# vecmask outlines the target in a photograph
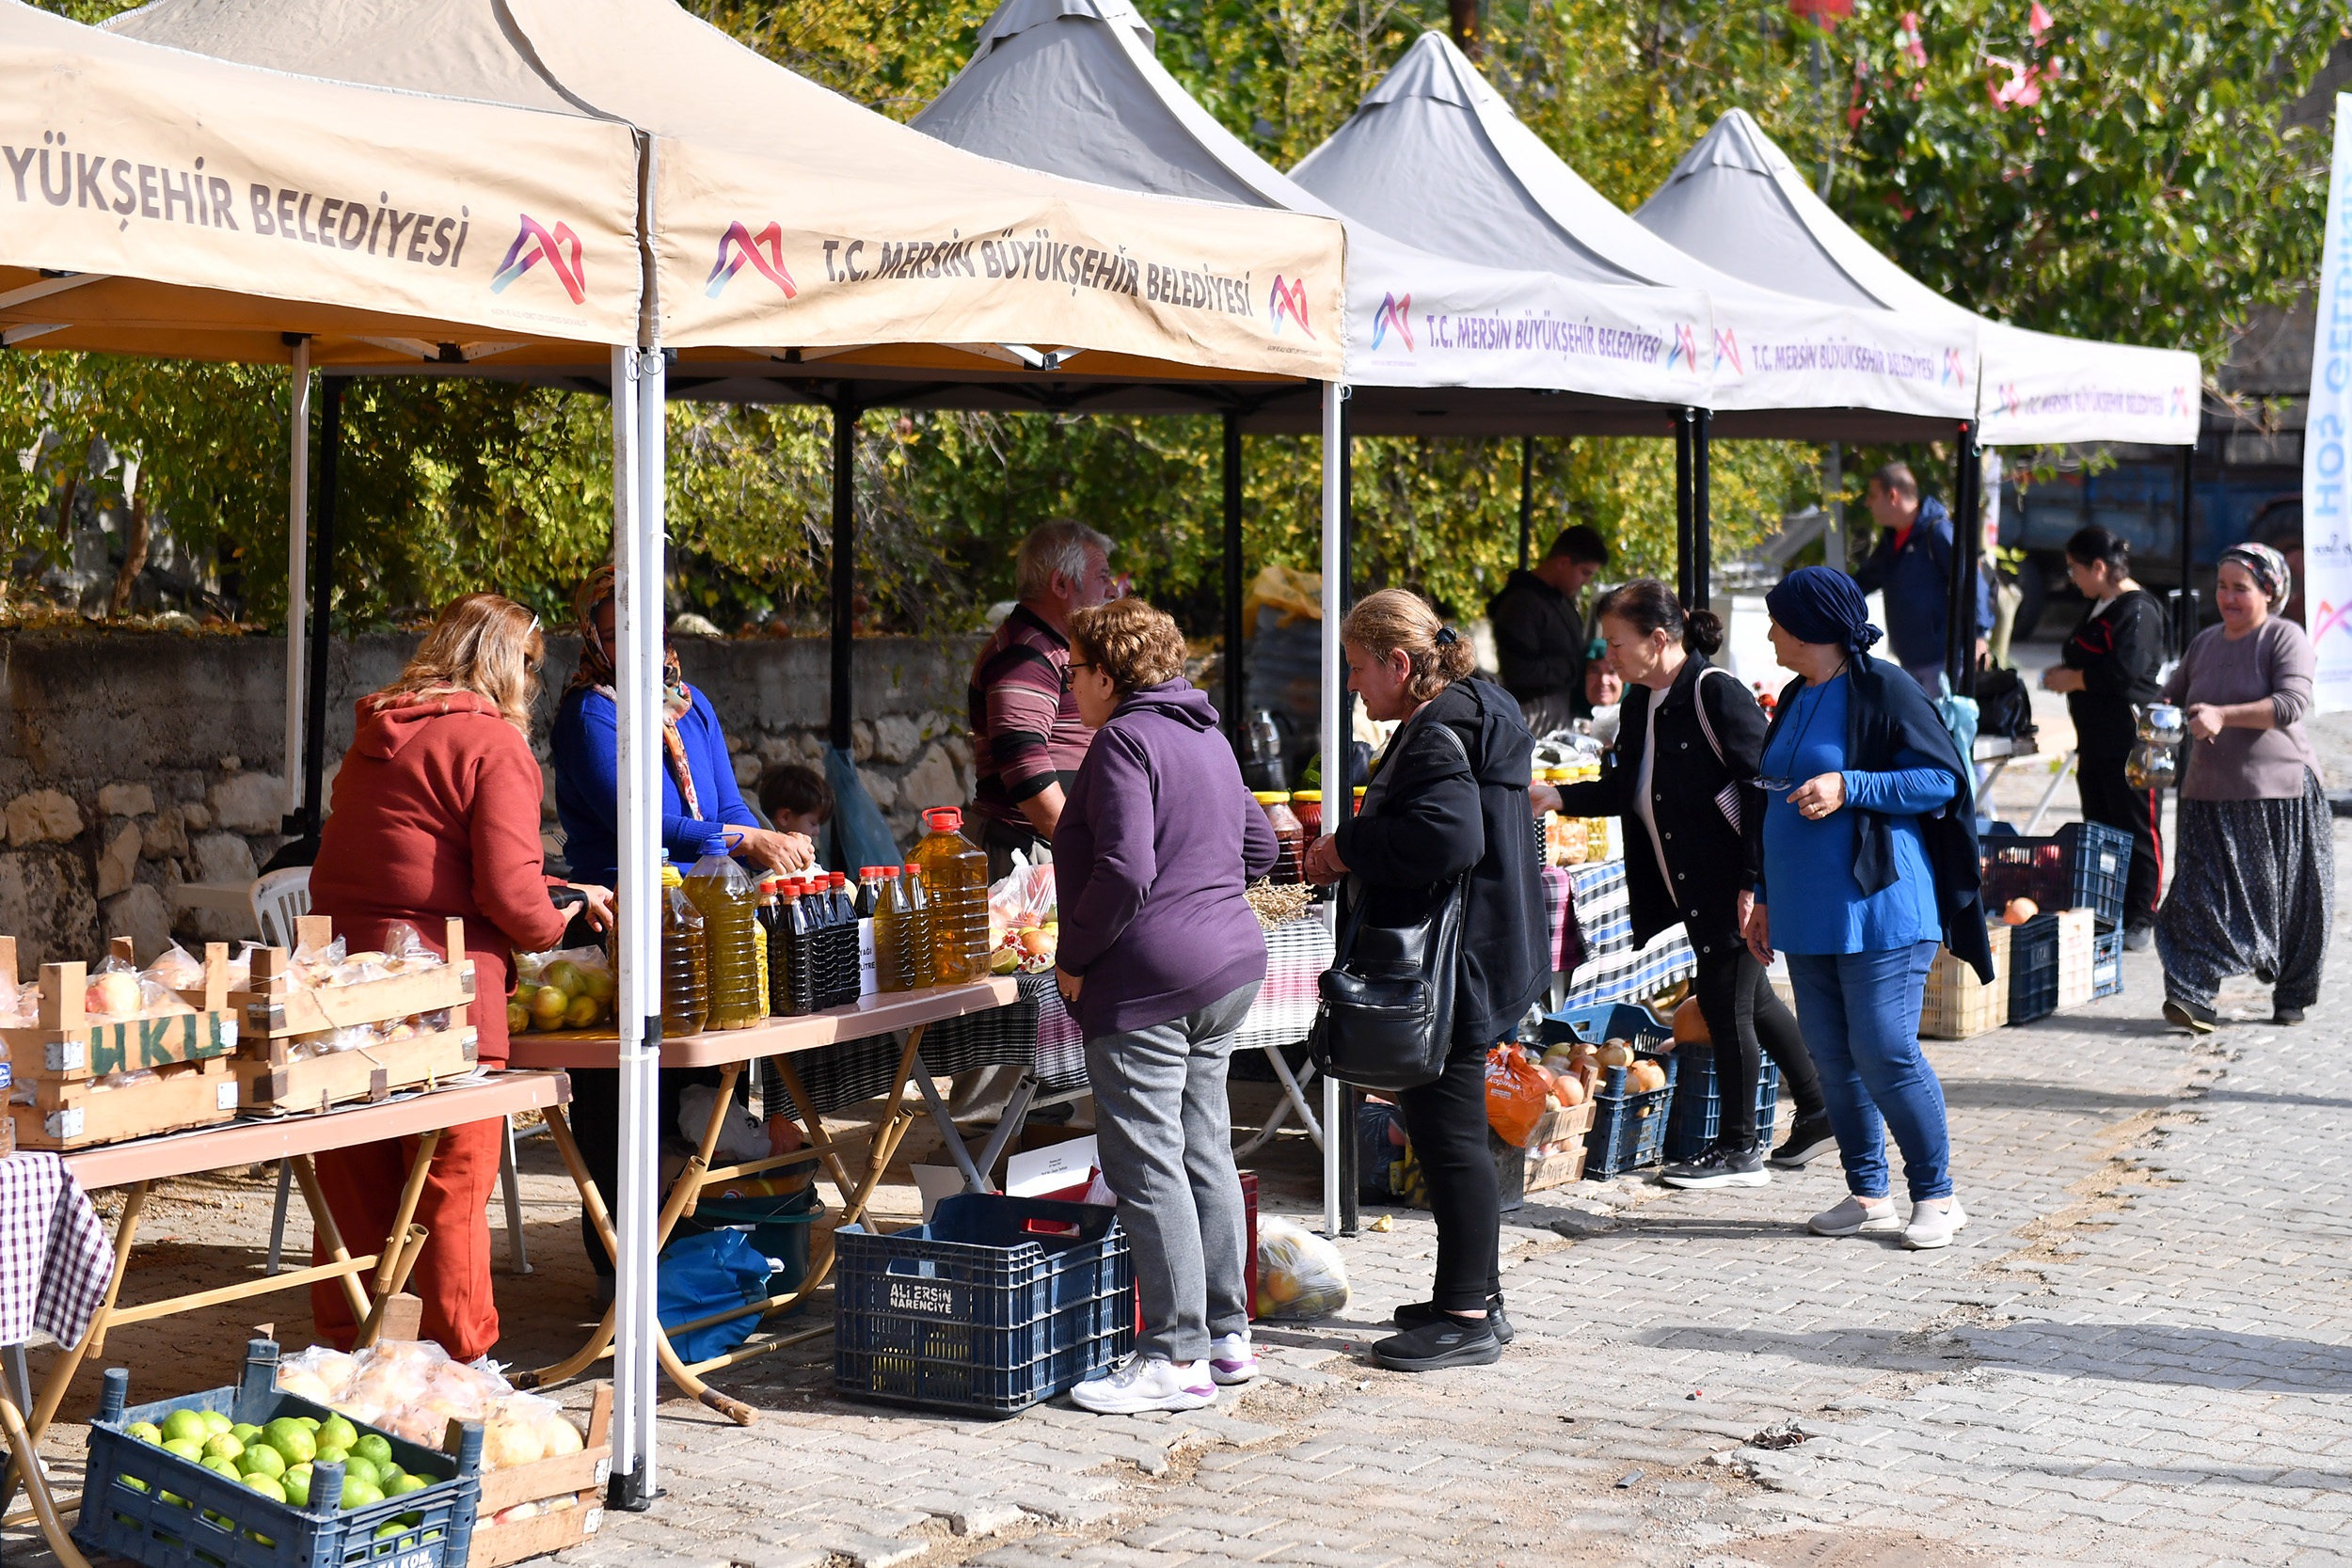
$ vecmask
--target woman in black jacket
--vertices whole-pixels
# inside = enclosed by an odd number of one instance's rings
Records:
[[[1800,1028],[1741,936],[1758,871],[1743,824],[1763,806],[1754,784],[1767,722],[1756,698],[1737,677],[1708,661],[1723,641],[1722,621],[1706,610],[1685,614],[1667,584],[1643,578],[1615,589],[1599,601],[1599,623],[1617,670],[1627,682],[1613,767],[1603,779],[1540,794],[1534,804],[1576,816],[1619,816],[1625,822],[1629,902],[1637,943],[1679,922],[1697,958],[1693,993],[1713,1044],[1721,1108],[1716,1144],[1690,1162],[1666,1166],[1661,1180],[1676,1187],[1763,1186],[1770,1182],[1755,1108],[1761,1053],[1777,1063],[1798,1115],[1789,1138],[1772,1157],[1772,1164],[1796,1169],[1836,1145]]]
[[[1356,816],[1310,847],[1309,876],[1321,884],[1346,879],[1344,911],[1363,899],[1370,920],[1403,926],[1423,917],[1456,878],[1469,871],[1450,1054],[1440,1078],[1397,1096],[1406,1132],[1426,1180],[1438,1234],[1434,1298],[1395,1310],[1396,1334],[1372,1347],[1380,1364],[1403,1371],[1492,1363],[1512,1334],[1499,1294],[1499,1195],[1488,1144],[1485,1065],[1488,1046],[1509,1037],[1549,980],[1548,936],[1528,796],[1533,742],[1515,701],[1498,686],[1471,678],[1472,649],[1419,597],[1400,590],[1381,590],[1359,602],[1341,627],[1351,684],[1374,720],[1400,721]]]
[[[2079,530],[2067,543],[2069,577],[2090,604],[2063,648],[2061,665],[2043,672],[2044,689],[2066,693],[2078,744],[2077,781],[2083,817],[2131,833],[2133,848],[2124,906],[2124,943],[2135,951],[2152,946],[2161,879],[2160,802],[2154,790],[2132,787],[2124,773],[2137,739],[2137,706],[2160,700],[2156,675],[2166,655],[2165,609],[2159,600],[2131,578],[2128,543],[2095,524]]]

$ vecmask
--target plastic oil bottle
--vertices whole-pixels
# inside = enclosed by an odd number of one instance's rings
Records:
[[[857,1000],[857,927],[853,906],[846,892],[846,875],[833,872],[820,878],[820,902],[826,926],[819,948],[823,959],[825,1006],[837,1007],[853,1005]]]
[[[775,879],[762,878],[755,882],[755,950],[757,960],[757,994],[761,1001],[763,1016],[772,1010],[770,1006],[772,982],[770,959],[770,937],[774,926],[778,903]]]
[[[905,864],[899,884],[907,911],[901,943],[911,989],[927,988],[937,984],[930,906],[920,865],[914,863]]]
[[[684,892],[681,876],[675,866],[664,865],[660,907],[661,922],[661,1020],[664,1037],[679,1037],[703,1030],[707,1005],[707,975],[704,939],[705,924],[700,912]]]
[[[809,1009],[797,1005],[793,986],[796,942],[795,925],[799,917],[797,884],[782,877],[770,879],[764,886],[769,898],[762,911],[767,964],[769,1010],[771,1016],[798,1016]]]
[[[862,997],[882,990],[879,916],[882,901],[879,881],[881,868],[866,866],[859,868],[854,908],[856,912],[859,948],[859,993]]]
[[[957,807],[937,807],[923,813],[928,833],[912,853],[930,899],[931,942],[937,985],[968,984],[986,978],[989,964],[988,863],[986,853],[961,836],[962,812]]]
[[[869,869],[869,884],[875,892],[874,926],[877,989],[883,992],[901,992],[914,988],[910,975],[910,912],[897,866],[880,866]]]
[[[756,893],[744,870],[723,850],[714,850],[698,861],[684,879],[685,893],[704,916],[708,982],[708,1027],[723,1030],[752,1027],[766,1017],[766,997],[761,986],[762,941],[755,914]]]

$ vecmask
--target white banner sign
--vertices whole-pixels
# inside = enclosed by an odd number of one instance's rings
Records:
[[[2310,402],[2307,409],[2303,483],[2307,625],[2318,657],[2317,699],[2321,711],[2352,710],[2352,513],[2348,513],[2347,459],[2352,453],[2346,427],[2352,424],[2352,94],[2336,98],[2335,144],[2319,284]]]

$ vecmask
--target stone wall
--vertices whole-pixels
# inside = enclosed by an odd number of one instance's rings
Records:
[[[281,639],[23,634],[0,638],[0,932],[20,937],[20,964],[98,957],[106,935],[131,934],[145,958],[170,939],[252,935],[250,917],[192,903],[187,887],[244,885],[281,843],[285,644]],[[914,841],[919,809],[969,799],[972,757],[961,719],[976,640],[867,639],[855,646],[853,752],[866,784],[903,843]],[[829,645],[818,640],[687,641],[677,644],[686,678],[709,695],[725,727],[744,793],[767,763],[818,758],[829,716]],[[326,753],[329,776],[352,735],[355,700],[394,679],[416,639],[388,634],[335,643],[330,662]],[[543,726],[579,654],[575,639],[550,639]],[[556,848],[551,768],[545,822]],[[533,744],[547,765],[544,728]]]

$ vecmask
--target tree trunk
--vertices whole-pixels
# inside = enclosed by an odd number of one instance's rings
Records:
[[[108,612],[111,619],[120,619],[130,610],[136,579],[147,563],[151,536],[148,505],[142,497],[130,501],[130,531],[127,539],[125,558],[116,576]]]
[[[1479,0],[1448,0],[1451,31],[1454,40],[1466,55],[1475,61],[1482,54],[1479,33]]]

